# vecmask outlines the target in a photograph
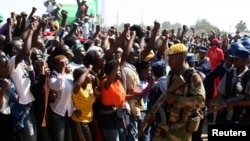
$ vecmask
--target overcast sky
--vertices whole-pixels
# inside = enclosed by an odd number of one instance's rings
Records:
[[[105,19],[105,24],[110,25],[123,23],[138,24],[142,22],[147,25],[153,25],[154,20],[158,20],[161,22],[165,21],[169,21],[172,23],[176,23],[176,22],[190,26],[195,24],[197,20],[206,19],[213,25],[218,27],[223,30],[234,32],[235,30],[235,25],[242,20],[247,23],[248,29],[250,29],[250,4],[249,0],[170,0],[106,0],[99,0],[105,2],[101,11]],[[41,14],[45,12],[45,8],[43,4],[44,0],[1,0],[1,6],[0,13],[2,13],[5,17],[8,16],[11,11],[15,11],[18,13],[22,11],[30,12],[33,5],[38,8],[37,14]],[[55,0],[61,3],[76,3],[76,0]]]
[[[152,26],[154,20],[157,19],[162,22],[165,21],[169,21],[172,23],[178,22],[182,24],[193,25],[195,24],[197,20],[206,19],[213,25],[217,26],[221,29],[228,31],[235,31],[235,26],[241,20],[245,21],[250,29],[250,1],[244,0],[170,0],[110,0],[105,0],[110,4],[106,4],[107,10],[109,14],[104,15],[110,15],[107,21],[111,23],[116,23],[117,21],[115,18],[118,12],[118,22],[125,21],[129,21],[131,23],[139,23],[142,21],[147,24],[151,24]],[[116,2],[119,5],[115,6]]]

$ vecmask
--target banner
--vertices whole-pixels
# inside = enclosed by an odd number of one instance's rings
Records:
[[[75,15],[76,15],[78,5],[77,7],[77,1],[75,0],[74,2],[70,1],[60,0],[55,1],[59,3],[63,5],[62,6],[61,10],[65,10],[68,11],[67,23],[70,24],[71,24],[75,21],[76,17]],[[98,20],[97,16],[99,13],[99,0],[87,0],[87,2],[86,2],[89,7],[88,10],[88,15],[93,14],[95,18],[96,22]]]

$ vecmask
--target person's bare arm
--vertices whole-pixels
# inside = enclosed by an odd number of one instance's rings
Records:
[[[241,101],[236,101],[228,102],[227,105],[227,110],[229,111],[233,109],[233,108],[237,106],[244,107],[249,107],[250,105],[250,100],[239,100]]]
[[[112,26],[108,31],[106,35],[104,36],[103,37],[102,44],[102,48],[105,50],[111,49],[109,48],[114,44],[116,37],[115,39],[113,38],[109,38],[112,37],[114,34],[114,30]]]
[[[108,59],[112,56],[112,55],[118,48],[119,47],[121,46],[126,37],[126,35],[129,29],[130,25],[131,24],[128,23],[124,24],[124,29],[121,35],[116,39],[114,43],[110,48],[105,54],[105,58]]]
[[[81,4],[80,0],[77,0],[77,1],[78,6],[82,5]]]
[[[10,83],[9,82],[6,78],[1,81],[3,81],[2,84],[0,91],[0,109],[2,107],[3,103],[3,98],[7,91],[10,86]]]
[[[40,33],[41,30],[44,31],[43,29],[44,29],[48,22],[48,20],[46,19],[40,19],[42,20],[38,19],[36,19],[38,18],[34,16],[32,17],[31,18],[31,22],[38,21],[39,23],[37,29],[34,31],[32,39],[32,46],[38,46],[39,42],[38,44],[38,40]]]
[[[16,16],[16,20],[17,24],[16,22],[16,28],[19,29],[21,28],[22,18],[20,14],[17,14]]]
[[[174,36],[175,32],[175,29],[172,29],[171,31],[171,35],[169,39],[171,40],[169,41],[174,41],[175,39],[175,34]]]
[[[15,35],[12,36],[21,36],[24,40],[27,36],[28,32],[25,31],[29,30],[29,27],[26,27],[26,23],[27,13],[23,12],[21,12],[20,19],[19,18],[20,22],[20,25],[17,25],[16,32],[15,30]]]
[[[215,38],[216,36],[216,32],[213,30],[211,30],[212,36],[212,38]]]
[[[37,8],[36,7],[32,7],[32,10],[28,17],[29,20],[31,20],[31,19],[36,11],[37,11]]]
[[[33,34],[36,29],[37,29],[38,23],[39,22],[35,21],[31,23],[30,22],[29,28],[24,32],[28,32],[27,37],[22,39],[24,40],[24,45],[21,51],[16,55],[15,62],[15,69],[19,63],[26,57],[27,52],[31,49],[32,39]]]
[[[121,65],[125,62],[127,58],[130,54],[132,51],[134,41],[136,37],[136,32],[135,31],[131,31],[130,34],[130,38],[127,45],[125,46],[122,54],[121,63],[120,61]]]
[[[143,50],[144,50],[145,46],[145,42],[146,34],[144,29],[143,29],[140,35],[141,35],[140,42],[140,49]]]
[[[224,34],[224,37],[222,43],[222,48],[224,51],[228,48],[229,44],[229,41],[228,34]]]
[[[77,94],[82,86],[88,75],[92,70],[93,67],[94,66],[90,65],[87,70],[87,71],[84,72],[77,80],[74,85],[73,89],[73,93],[76,94]]]
[[[102,40],[101,44],[103,44],[101,46],[105,51],[108,50],[109,46],[110,47],[109,37],[110,38],[109,34],[108,34],[105,36],[106,35],[102,36]]]
[[[19,35],[24,31],[26,27],[27,13],[25,12],[21,12],[21,19],[22,17],[21,23],[21,27],[19,31]]]
[[[73,29],[72,27],[71,29],[67,35],[62,39],[65,40],[72,36],[73,36],[77,29],[79,25],[78,23],[74,23],[73,25]]]
[[[112,83],[114,81],[117,74],[117,70],[120,64],[120,58],[115,60],[117,61],[115,66],[108,76],[106,78],[108,79],[105,79],[101,82],[103,82],[103,87],[106,89],[108,89]]]
[[[179,39],[182,44],[183,42],[184,37],[188,31],[188,29],[187,25],[183,25],[182,31],[181,35]]]
[[[181,28],[178,28],[177,31],[176,38],[179,39],[180,39],[181,33]]]
[[[158,33],[160,26],[160,24],[157,20],[156,22],[155,20],[154,25],[152,32],[152,35],[147,45],[143,51],[141,52],[140,57],[141,55],[141,60],[144,60],[147,55],[148,55],[151,50],[152,49],[153,49],[155,43],[156,37]]]
[[[220,33],[221,35],[221,33],[219,29],[217,29],[217,38],[220,39],[221,37]]]
[[[94,40],[95,41],[99,35],[101,30],[101,26],[100,25],[96,25],[96,30],[92,38],[92,40]]]
[[[62,16],[61,27],[65,28],[67,19],[67,16],[68,12],[64,10],[62,10],[61,13]]]
[[[164,36],[162,36],[160,37],[162,41],[162,43],[160,47],[158,48],[157,53],[159,56],[163,56],[165,52],[165,51],[168,47],[169,33],[169,32],[167,29],[165,33],[164,31]]]
[[[5,40],[6,43],[10,41],[12,41],[12,30],[14,26],[14,20],[11,18],[9,18],[7,19],[8,27],[6,38],[6,42]]]
[[[14,24],[16,21],[16,16],[18,16],[14,13],[16,12],[11,12],[11,19],[13,19]]]

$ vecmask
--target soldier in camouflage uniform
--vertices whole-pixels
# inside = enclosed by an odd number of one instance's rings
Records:
[[[187,47],[182,44],[173,44],[169,49],[167,53],[169,60],[169,66],[171,67],[171,71],[169,73],[167,82],[168,88],[172,87],[171,85],[179,75],[183,76],[186,82],[178,88],[172,93],[167,92],[166,104],[164,106],[166,110],[167,125],[159,125],[155,134],[154,141],[192,141],[192,132],[197,131],[198,127],[201,116],[198,111],[205,106],[205,91],[202,80],[199,74],[195,71],[191,71],[185,61],[187,54]]]

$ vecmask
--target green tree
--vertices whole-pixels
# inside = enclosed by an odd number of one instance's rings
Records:
[[[203,20],[198,20],[195,24],[195,25],[191,27],[194,27],[196,33],[201,34],[202,32],[207,33],[211,33],[212,30],[219,29],[217,27],[213,25],[205,19],[201,19]]]
[[[243,32],[247,30],[247,27],[245,22],[241,20],[235,27],[237,31]]]
[[[164,21],[162,24],[162,28],[165,29],[169,29],[171,27],[171,23],[168,21]]]
[[[175,24],[171,24],[171,28],[174,29],[182,28],[182,24],[178,23],[173,23]]]

